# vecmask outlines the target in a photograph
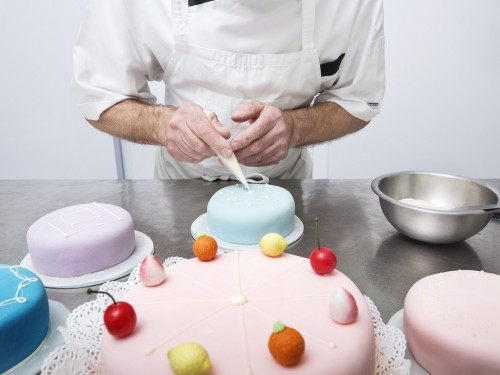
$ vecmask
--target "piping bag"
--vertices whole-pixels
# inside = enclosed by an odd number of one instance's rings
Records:
[[[249,192],[251,192],[247,181],[243,173],[240,165],[234,153],[234,151],[229,158],[224,157],[217,152],[216,153],[217,155],[222,162],[226,167],[238,180],[240,182],[244,185]],[[204,113],[211,123],[215,118],[214,113],[210,111],[204,110]]]

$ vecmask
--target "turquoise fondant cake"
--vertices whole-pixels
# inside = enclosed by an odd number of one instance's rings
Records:
[[[292,195],[286,190],[277,186],[266,184],[250,184],[251,193],[243,185],[239,184],[222,188],[213,195],[208,202],[207,213],[208,230],[210,234],[215,236],[224,241],[237,244],[257,244],[262,236],[271,232],[278,233],[284,237],[290,234],[294,228],[295,218],[295,204]]]
[[[19,266],[0,265],[0,373],[8,370],[30,356],[39,346],[46,336],[49,323],[49,308],[47,295],[43,283],[35,274]]]

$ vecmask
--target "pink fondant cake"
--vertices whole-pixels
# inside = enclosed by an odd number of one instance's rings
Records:
[[[133,253],[135,246],[134,224],[131,216],[126,210],[113,205],[101,203],[92,203],[72,206],[57,210],[44,216],[31,225],[27,233],[27,243],[33,265],[38,272],[47,276],[64,277],[73,277],[95,272],[111,267],[125,260]]]
[[[406,297],[404,307],[404,327],[410,351],[420,365],[432,374],[448,375],[491,374],[500,374],[500,354],[499,350],[500,328],[498,321],[500,314],[500,276],[480,271],[461,270],[431,275],[420,280],[412,286]]]
[[[353,282],[338,270],[324,276],[318,276],[312,269],[308,260],[288,253],[272,259],[259,251],[245,251],[218,255],[212,262],[202,262],[195,258],[184,261],[166,269],[166,280],[158,286],[150,287],[138,284],[121,298],[133,305],[137,315],[137,327],[129,337],[118,339],[104,332],[101,351],[105,374],[110,375],[144,374],[153,375],[173,374],[166,353],[179,344],[185,342],[196,342],[206,349],[213,367],[211,375],[328,374],[370,375],[374,373],[375,363],[375,345],[373,325],[369,308],[362,294]],[[278,320],[300,332],[305,340],[305,352],[299,363],[292,367],[284,367],[274,360],[268,349],[268,342],[274,323]],[[340,286],[352,293],[359,309],[357,318],[352,324],[338,324],[329,317],[329,302],[333,292]]]

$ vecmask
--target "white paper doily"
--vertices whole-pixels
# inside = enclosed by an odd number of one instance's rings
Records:
[[[25,256],[20,265],[36,274],[42,281],[45,287],[50,288],[62,289],[67,288],[76,288],[101,284],[107,281],[113,280],[129,274],[132,269],[142,262],[147,255],[153,253],[154,249],[152,240],[145,234],[136,230],[135,235],[136,247],[133,253],[124,261],[110,268],[100,271],[75,277],[53,277],[41,274],[34,267],[29,253]]]
[[[46,357],[58,347],[64,344],[64,337],[58,329],[59,326],[64,326],[67,318],[70,312],[63,304],[55,301],[49,300],[49,311],[50,317],[47,335],[40,345],[30,356],[14,367],[1,374],[4,375],[18,375],[37,374],[43,364]]]
[[[191,228],[191,234],[194,240],[200,233],[204,232],[209,235],[215,238],[218,245],[221,250],[225,252],[239,250],[237,251],[256,250],[260,250],[258,244],[247,245],[231,243],[223,240],[212,234],[210,232],[208,228],[207,217],[207,213],[201,215],[192,223]],[[301,220],[295,215],[294,226],[292,231],[289,235],[285,237],[286,242],[289,247],[291,246],[300,239],[302,235],[304,230],[304,226]]]
[[[68,374],[79,375],[102,375],[103,371],[100,353],[100,346],[103,330],[103,314],[109,303],[109,299],[105,296],[98,294],[95,299],[77,307],[69,316],[67,322],[67,328],[61,330],[65,338],[65,344],[54,351],[47,357],[42,368],[42,375],[64,375]],[[377,308],[368,296],[364,296],[370,308],[375,333],[376,353],[376,375],[410,375],[410,361],[405,358],[406,340],[402,331],[398,328],[384,324]],[[131,273],[128,280],[124,282],[110,281],[100,286],[100,291],[105,291],[112,294],[118,301],[124,293],[140,282],[139,271],[140,266],[137,266]],[[164,266],[169,267],[184,260],[184,258],[173,257],[165,260]]]
[[[411,362],[411,375],[430,375],[415,359],[411,353],[408,347],[406,350],[406,356]],[[392,316],[388,321],[388,325],[398,328],[404,332],[404,322],[403,317],[404,309],[401,309]]]

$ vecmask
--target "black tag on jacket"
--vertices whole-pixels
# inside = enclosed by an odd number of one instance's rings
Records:
[[[320,65],[321,72],[321,76],[331,76],[335,74],[339,69],[341,63],[346,53],[342,53],[335,61],[324,63]]]
[[[213,1],[215,0],[188,0],[188,6],[194,6],[202,4],[208,2]]]

